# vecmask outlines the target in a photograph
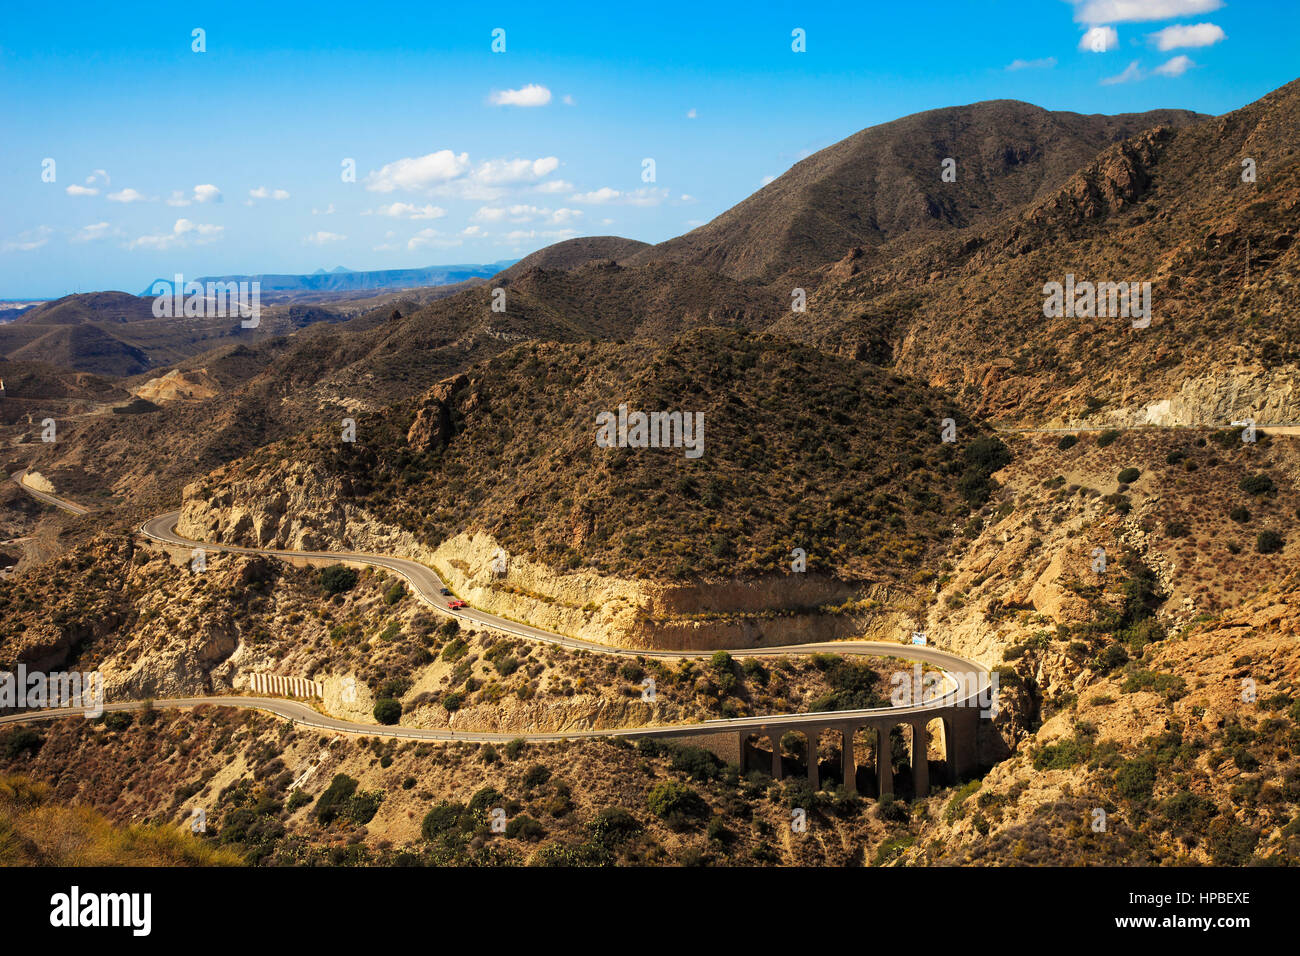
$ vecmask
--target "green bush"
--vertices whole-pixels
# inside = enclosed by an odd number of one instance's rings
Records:
[[[0,737],[0,752],[7,760],[12,760],[25,753],[35,753],[44,744],[44,739],[36,730],[29,728],[17,728]]]
[[[358,574],[356,570],[340,564],[335,564],[322,569],[318,577],[319,585],[326,594],[333,595],[347,592],[355,586],[358,580]]]
[[[505,832],[506,837],[513,839],[521,839],[531,842],[536,842],[542,839],[546,834],[546,830],[538,820],[526,815],[520,815],[508,821]]]
[[[398,724],[402,714],[402,705],[398,700],[391,698],[381,698],[376,702],[373,712],[375,718],[379,723],[387,725]]]
[[[1154,787],[1156,769],[1154,759],[1143,757],[1125,761],[1118,769],[1115,776],[1115,785],[1120,794],[1130,800],[1138,801],[1150,798]]]
[[[648,807],[654,814],[671,823],[703,819],[709,815],[708,805],[698,793],[687,785],[674,781],[663,781],[652,788],[647,797]]]
[[[1282,549],[1284,542],[1280,535],[1271,530],[1266,530],[1258,533],[1256,544],[1256,550],[1262,554],[1270,554],[1278,552]]]
[[[1070,434],[1062,436],[1058,442],[1057,448],[1063,451],[1071,448],[1078,444],[1079,439],[1076,435]]]
[[[444,834],[455,832],[461,828],[461,820],[466,808],[462,804],[455,802],[441,802],[430,809],[422,822],[421,830],[424,840],[432,841]]]
[[[358,781],[343,773],[338,773],[333,779],[330,785],[318,798],[315,810],[315,815],[320,822],[327,825],[333,821],[342,811],[357,789]]]
[[[406,594],[406,587],[402,581],[394,581],[386,590],[384,596],[385,603],[390,606],[398,603]]]
[[[1120,437],[1121,432],[1113,429],[1104,431],[1097,437],[1097,447],[1102,448],[1107,447]]]
[[[1276,485],[1271,477],[1261,472],[1241,479],[1239,486],[1242,490],[1256,497],[1270,495],[1276,494]]]
[[[708,781],[717,777],[723,763],[716,756],[706,749],[698,746],[686,746],[677,751],[673,756],[670,766],[671,770],[684,773],[693,779],[700,781]]]
[[[544,785],[551,778],[551,772],[544,764],[535,764],[528,768],[523,777],[523,785],[530,789]]]
[[[1242,506],[1236,506],[1230,510],[1229,515],[1230,519],[1238,523],[1243,524],[1249,522],[1251,516],[1249,510]]]
[[[1139,478],[1141,473],[1136,467],[1129,467],[1122,470],[1118,475],[1117,481],[1121,484],[1130,484]]]

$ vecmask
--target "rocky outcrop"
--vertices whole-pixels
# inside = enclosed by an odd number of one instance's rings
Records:
[[[411,449],[418,452],[440,449],[448,444],[452,436],[452,411],[459,403],[462,414],[478,404],[478,392],[471,392],[469,379],[464,374],[454,376],[433,386],[425,396],[408,431],[406,440]]]

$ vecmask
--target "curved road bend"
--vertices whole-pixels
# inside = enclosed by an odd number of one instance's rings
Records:
[[[860,721],[889,715],[900,719],[956,706],[976,707],[989,685],[988,670],[981,665],[937,648],[870,641],[840,641],[727,650],[734,657],[765,656],[803,656],[823,652],[855,656],[892,657],[935,664],[946,671],[952,687],[938,699],[911,706],[719,719],[689,724],[540,733],[508,733],[402,727],[351,721],[326,715],[297,700],[236,695],[154,700],[157,708],[188,708],[205,705],[252,708],[267,711],[302,726],[338,732],[408,739],[480,742],[499,742],[519,738],[536,742],[605,737],[674,737],[704,735],[753,727],[756,731],[771,727]],[[218,552],[262,555],[283,560],[307,559],[355,562],[389,570],[403,576],[419,599],[440,613],[514,636],[571,649],[631,658],[696,659],[712,656],[713,651],[680,651],[625,648],[569,637],[472,609],[450,609],[441,591],[444,582],[428,567],[412,560],[390,556],[350,552],[281,551],[204,543],[182,537],[174,531],[180,511],[172,511],[144,522],[139,530],[144,536],[167,545]],[[0,723],[57,718],[84,713],[79,707],[0,716]],[[30,488],[20,480],[23,489],[54,505],[85,514],[80,506]],[[144,701],[105,703],[106,712],[143,709]]]

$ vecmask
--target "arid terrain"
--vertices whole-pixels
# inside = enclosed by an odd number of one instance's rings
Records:
[[[147,298],[106,291],[67,296],[0,325],[0,671],[98,672],[108,701],[142,708],[0,723],[0,862],[19,865],[147,862],[204,865],[1290,865],[1300,862],[1300,246],[1300,79],[1221,117],[1174,109],[1111,116],[1056,112],[1008,99],[929,111],[866,129],[810,156],[713,221],[658,245],[607,235],[550,244],[491,277],[449,275],[447,286],[274,303],[257,334],[154,318]],[[936,735],[922,749],[929,786],[917,783],[913,738],[858,736],[857,776],[844,780],[841,735],[814,732],[809,756],[793,719],[884,709],[919,637],[997,683],[997,713],[981,723],[974,766]],[[1047,315],[1044,284],[1079,281],[1150,283],[1150,322],[1106,314]],[[605,447],[596,423],[621,409],[702,414],[700,447]],[[293,694],[347,730],[236,705],[264,675],[309,681],[319,692]],[[765,745],[728,755],[715,741],[635,733],[719,722],[729,732],[779,718]],[[378,559],[421,565],[428,592]],[[959,157],[957,181],[941,180],[936,157]],[[835,641],[876,642],[887,650],[868,655]],[[161,536],[148,523],[176,511]]]

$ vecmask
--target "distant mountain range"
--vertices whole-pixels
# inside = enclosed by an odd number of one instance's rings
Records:
[[[369,290],[402,289],[449,285],[473,279],[488,279],[518,260],[502,260],[494,263],[445,265],[419,268],[370,271],[352,271],[340,266],[328,272],[322,269],[310,274],[266,274],[210,276],[198,277],[197,282],[259,282],[262,292],[339,292]],[[158,282],[170,286],[172,280],[169,276],[150,283],[140,295],[151,296]]]

